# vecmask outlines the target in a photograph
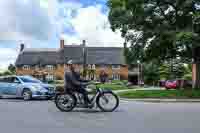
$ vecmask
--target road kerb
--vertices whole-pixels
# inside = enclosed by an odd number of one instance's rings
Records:
[[[120,100],[125,101],[131,101],[146,102],[200,102],[200,99],[132,99],[124,98],[120,98]]]

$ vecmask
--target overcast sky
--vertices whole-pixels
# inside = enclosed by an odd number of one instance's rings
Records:
[[[119,32],[115,33],[111,31],[107,16],[108,14],[108,9],[106,5],[107,0],[0,0],[0,19],[1,17],[0,26],[0,69],[5,69],[10,63],[14,63],[19,51],[19,43],[25,43],[26,47],[36,47],[38,48],[43,47],[54,48],[59,47],[59,39],[64,37],[66,44],[80,44],[83,39],[87,40],[88,45],[93,46],[123,46],[123,40],[121,37]]]

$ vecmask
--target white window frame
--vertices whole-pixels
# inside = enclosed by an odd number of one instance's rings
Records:
[[[45,77],[47,81],[51,81],[54,80],[54,75],[50,74],[47,74],[49,75],[45,75],[47,76]]]
[[[120,69],[122,67],[119,65],[112,65],[112,69]]]
[[[46,69],[50,71],[54,70],[54,66],[52,65],[46,65]]]
[[[25,70],[30,70],[30,65],[24,65],[23,68]]]
[[[112,75],[112,79],[115,80],[120,80],[120,74],[116,73],[113,73]]]

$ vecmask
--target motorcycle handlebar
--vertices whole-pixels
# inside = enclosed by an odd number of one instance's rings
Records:
[[[89,84],[97,85],[101,84],[101,82],[93,82]]]

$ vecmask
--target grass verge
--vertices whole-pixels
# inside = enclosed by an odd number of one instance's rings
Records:
[[[200,90],[138,90],[136,91],[130,91],[122,92],[118,93],[120,97],[124,98],[128,98],[132,99],[137,98],[158,98],[165,99],[163,98],[172,99],[184,99],[195,98],[193,99],[198,98],[200,98]]]
[[[122,85],[113,84],[105,83],[107,84],[103,84],[97,85],[97,88],[101,88],[110,89],[114,91],[118,90],[133,89],[135,88],[131,87],[133,88],[126,87],[128,86]],[[56,86],[57,90],[62,91],[63,91],[63,86],[65,85],[61,84],[53,84]],[[96,87],[92,87],[93,89]]]
[[[107,88],[113,90],[120,90],[131,89],[124,85],[108,84],[100,84],[102,85],[97,85],[98,88]],[[133,89],[133,88],[132,87],[132,89]]]

